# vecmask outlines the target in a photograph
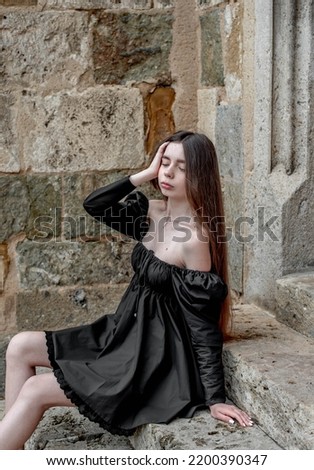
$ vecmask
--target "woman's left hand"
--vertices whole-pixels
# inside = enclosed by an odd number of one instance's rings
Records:
[[[209,406],[212,417],[230,424],[233,424],[235,419],[239,424],[244,427],[253,425],[253,422],[249,415],[235,406],[224,403],[216,403],[216,404]]]

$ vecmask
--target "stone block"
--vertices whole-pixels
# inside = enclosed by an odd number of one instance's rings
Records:
[[[280,321],[286,324],[295,330],[309,337],[314,338],[314,271],[307,272],[293,273],[276,280],[276,289],[275,293],[276,305],[276,318]]]
[[[52,240],[46,243],[38,243],[25,240],[17,245],[17,267],[19,272],[21,288],[27,290],[49,287],[73,285],[79,287],[91,284],[115,283],[128,282],[131,273],[130,256],[132,241],[126,240],[122,241],[117,238],[104,243],[94,242],[85,243],[72,241],[66,242]]]
[[[232,425],[220,422],[212,418],[210,414],[207,410],[197,411],[192,419],[178,418],[166,425],[162,424],[150,424],[139,427],[135,434],[129,438],[135,449],[140,450],[154,449],[155,450],[205,450],[264,449],[270,450],[281,449],[278,445],[258,427],[242,428],[237,425]]]
[[[20,168],[16,124],[16,105],[17,99],[12,92],[4,92],[0,94],[0,172],[10,173],[19,172]]]
[[[210,7],[219,5],[226,2],[226,0],[197,0],[197,2],[198,6],[203,7]]]
[[[62,210],[62,186],[61,177],[57,176],[48,176],[28,175],[26,178],[26,182],[29,198],[29,216],[26,228],[26,235],[30,240],[54,239],[61,235],[61,219],[55,215]]]
[[[306,269],[313,269],[314,263],[314,232],[313,228],[314,212],[314,200],[313,196],[314,190],[314,179],[310,177],[307,181],[303,182],[284,204],[282,210],[282,266],[283,274],[297,272]],[[282,182],[278,177],[274,180],[274,184],[286,191],[287,187],[292,190],[290,183],[290,178]],[[275,178],[276,171],[272,174]]]
[[[98,86],[79,93],[75,91],[61,93],[44,97],[29,93],[24,98],[21,111],[23,120],[32,120],[32,130],[24,134],[21,128],[21,138],[24,148],[24,155],[26,166],[36,172],[55,172],[66,171],[70,172],[90,170],[95,171],[129,168],[139,168],[144,161],[143,105],[140,93],[137,89],[109,88]]]
[[[128,437],[122,436],[112,435],[95,423],[93,423],[79,413],[77,409],[69,409],[62,407],[56,407],[46,411],[39,425],[31,437],[27,442],[25,448],[27,450],[92,450],[96,449],[103,450],[132,450],[133,448]]]
[[[146,143],[146,148],[149,155],[153,154],[157,146],[162,140],[175,131],[175,126],[172,108],[175,98],[175,92],[173,88],[164,86],[157,87],[147,95],[145,100],[147,116],[149,122]]]
[[[216,109],[218,105],[222,92],[222,88],[211,88],[209,89],[200,89],[197,91],[198,107],[198,131],[208,136],[215,146],[215,139]]]
[[[239,242],[244,241],[246,236],[245,232],[246,226],[246,218],[243,218],[244,212],[244,204],[243,183],[231,181],[227,179],[223,179],[223,193],[225,216],[226,226],[233,230],[233,235]]]
[[[224,59],[225,79],[226,93],[229,101],[239,101],[242,97],[242,83],[243,39],[242,35],[243,21],[243,9],[242,4],[234,4],[232,5],[226,5],[224,13]]]
[[[27,330],[56,330],[90,323],[104,315],[114,313],[128,284],[121,284],[117,285],[111,284],[97,284],[93,286],[55,288],[24,291],[17,292],[16,309],[16,323],[18,331]]]
[[[223,357],[224,363],[227,395],[235,404],[249,413],[256,424],[282,448],[288,450],[308,450],[314,448],[314,406],[313,383],[314,353],[314,338],[308,338],[280,323],[268,312],[252,305],[237,305],[234,317],[234,339],[225,344]]]
[[[4,51],[4,87],[14,87],[37,88],[46,92],[62,90],[75,87],[79,84],[83,76],[85,81],[90,67],[90,53],[88,47],[88,37],[89,31],[88,16],[87,12],[77,12],[29,11],[9,11],[3,20],[2,29],[2,35]]]
[[[39,0],[0,0],[0,5],[7,6],[32,6],[37,5],[38,1]]]
[[[0,399],[4,399],[5,385],[5,367],[6,365],[5,360],[7,347],[10,340],[11,336],[1,334],[0,337]]]
[[[220,24],[221,20],[221,14],[219,10],[215,10],[202,14],[200,17],[201,39],[201,84],[205,86],[224,86],[224,77],[223,54]]]
[[[175,0],[153,0],[154,9],[155,8],[173,8],[175,5]]]
[[[240,242],[232,235],[228,243],[228,248],[229,270],[229,284],[230,288],[236,292],[237,294],[241,294],[243,291],[243,259],[244,247],[243,243]]]
[[[96,11],[93,16],[93,57],[95,82],[105,84],[124,84],[131,81],[139,82],[170,78],[169,56],[172,43],[172,24],[173,18],[171,13],[163,11],[157,14],[123,12],[123,13]]]
[[[243,271],[243,258],[244,244],[250,240],[251,233],[247,233],[251,229],[251,225],[246,223],[248,218],[244,216],[243,184],[235,182],[225,179],[223,183],[223,191],[225,214],[225,218],[228,237],[228,249],[230,273],[230,287],[239,293],[243,291],[242,279]]]
[[[31,239],[37,238],[41,239],[46,234],[45,238],[52,238],[60,235],[61,226],[60,221],[55,220],[55,211],[59,208],[61,211],[61,178],[53,176],[39,176],[35,175],[19,176],[11,176],[6,176],[0,177],[0,202],[2,209],[1,219],[0,238],[2,241],[7,240],[10,236],[25,232],[27,237]]]
[[[141,10],[146,10],[152,8],[152,1],[150,0],[85,0],[38,0],[39,6],[60,9],[71,9],[84,10],[107,9],[116,9],[116,10],[128,8],[128,9]],[[168,0],[163,0],[166,2]]]
[[[30,210],[30,204],[28,190],[25,177],[8,175],[10,176],[0,176],[0,202],[1,210],[0,233],[0,242],[6,240],[11,236],[25,231],[28,221]]]
[[[222,105],[217,108],[217,115],[215,127],[216,133],[216,148],[218,157],[221,176],[229,178],[239,183],[243,183],[243,170],[244,168],[242,134],[242,106],[234,104],[232,105]]]

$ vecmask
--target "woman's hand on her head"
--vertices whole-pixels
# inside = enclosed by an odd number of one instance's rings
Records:
[[[244,427],[253,425],[253,422],[249,415],[243,411],[237,408],[236,406],[224,403],[217,403],[210,406],[210,411],[213,418],[223,421],[230,424],[234,424],[235,420],[242,426]]]
[[[158,175],[159,170],[164,152],[169,142],[165,142],[159,147],[152,161],[149,166],[145,169],[135,174],[130,176],[130,180],[133,185],[138,186],[144,183],[155,179]]]
[[[161,163],[164,152],[169,142],[165,142],[159,147],[155,155],[148,168],[148,170],[150,170],[152,176],[151,179],[153,179],[157,177]]]

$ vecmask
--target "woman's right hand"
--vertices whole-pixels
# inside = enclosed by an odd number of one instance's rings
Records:
[[[130,180],[133,185],[138,186],[144,183],[155,179],[158,175],[159,170],[164,152],[169,142],[164,142],[166,143],[161,144],[158,149],[153,159],[148,167],[144,170],[140,171],[140,172],[130,176]]]
[[[159,147],[156,153],[147,170],[151,172],[151,180],[157,177],[161,163],[164,152],[169,142],[166,142],[159,146]]]

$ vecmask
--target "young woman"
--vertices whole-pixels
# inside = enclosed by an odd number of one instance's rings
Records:
[[[114,315],[103,316],[92,324],[51,332],[22,332],[13,337],[8,347],[6,362],[6,402],[5,416],[0,425],[0,449],[21,449],[33,432],[47,409],[54,406],[77,406],[80,412],[112,433],[127,435],[132,434],[138,426],[147,423],[168,423],[176,417],[191,417],[197,409],[208,407],[213,417],[225,422],[237,421],[243,426],[253,425],[249,416],[236,407],[225,403],[224,378],[222,360],[223,337],[229,325],[229,297],[227,291],[227,259],[224,239],[223,208],[217,158],[213,144],[205,135],[184,131],[180,131],[166,139],[159,147],[148,168],[95,191],[86,198],[83,205],[89,214],[124,234],[137,240],[132,255],[133,277]],[[161,200],[149,200],[135,187],[150,181],[159,188],[163,196]],[[35,366],[51,367],[53,372],[35,375]]]

